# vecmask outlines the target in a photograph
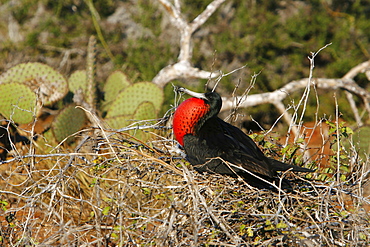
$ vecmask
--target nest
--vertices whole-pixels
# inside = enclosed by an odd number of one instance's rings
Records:
[[[244,179],[205,173],[201,174],[192,168],[186,160],[171,154],[168,150],[174,147],[172,140],[158,137],[148,145],[123,132],[102,132],[102,130],[92,130],[89,134],[81,137],[79,145],[71,152],[61,146],[51,154],[18,156],[4,162],[0,166],[1,177],[0,210],[0,243],[4,246],[47,246],[51,245],[66,246],[208,246],[275,246],[279,245],[290,246],[351,246],[366,245],[370,240],[368,206],[369,201],[363,195],[363,185],[366,181],[360,163],[356,172],[345,181],[335,178],[325,181],[289,173],[279,174],[293,185],[289,191],[282,189],[274,190],[252,188]]]

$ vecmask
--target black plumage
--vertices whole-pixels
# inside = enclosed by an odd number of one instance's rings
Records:
[[[177,139],[183,146],[190,162],[198,171],[202,172],[206,171],[229,175],[233,175],[237,174],[242,175],[247,173],[246,170],[256,174],[272,178],[275,176],[277,171],[285,171],[290,169],[296,172],[312,172],[312,170],[294,165],[288,164],[266,157],[251,138],[238,128],[228,123],[217,117],[222,105],[222,99],[218,93],[213,92],[202,94],[196,93],[183,88],[178,89],[195,97],[183,102],[175,113],[174,118],[174,132]]]

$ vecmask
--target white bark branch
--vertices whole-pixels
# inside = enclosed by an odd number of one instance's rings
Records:
[[[192,35],[199,27],[205,23],[208,19],[225,0],[215,0],[209,4],[203,12],[199,15],[189,24],[182,16],[179,4],[173,5],[169,0],[157,0],[162,4],[172,23],[180,32],[180,51],[177,63],[165,67],[153,78],[152,82],[163,88],[166,84],[172,80],[180,78],[197,78],[206,79],[218,77],[219,73],[215,72],[210,72],[201,70],[192,66],[190,61],[192,57],[193,48],[191,42]]]
[[[365,73],[365,72],[370,70],[370,60],[365,62],[364,62],[354,67],[341,78],[349,79],[352,79],[360,73]]]
[[[353,98],[353,94],[358,95],[363,101],[366,110],[370,113],[370,104],[369,106],[370,93],[356,84],[354,77],[360,73],[370,74],[370,61],[366,61],[356,66],[349,71],[341,78],[334,79],[322,78],[318,78],[314,79],[306,78],[299,80],[290,82],[284,86],[272,92],[238,97],[227,98],[223,97],[223,105],[221,111],[230,110],[236,107],[249,107],[268,103],[273,104],[282,114],[284,111],[284,118],[287,122],[291,115],[284,109],[282,101],[289,95],[308,86],[314,86],[317,88],[335,90],[340,89],[345,90],[346,96],[358,125],[362,126],[362,121],[355,102]],[[153,78],[152,82],[163,88],[170,81],[180,78],[196,78],[207,79],[219,77],[219,72],[210,72],[201,70],[192,66],[191,61],[193,48],[191,43],[191,39],[194,32],[205,23],[208,19],[218,8],[226,0],[215,0],[210,3],[203,12],[196,17],[192,22],[188,23],[182,16],[179,1],[175,0],[174,4],[167,0],[158,0],[161,4],[171,21],[171,24],[175,26],[180,33],[180,51],[178,61],[174,64],[169,65],[160,70],[157,75]],[[241,102],[236,105],[240,100]],[[308,85],[310,82],[312,85]]]
[[[190,26],[191,26],[192,33],[193,32],[206,22],[208,19],[217,9],[225,0],[215,0],[209,4],[204,11],[193,20]]]
[[[341,78],[334,79],[320,78],[312,79],[312,83],[314,83],[317,88],[334,90],[341,89],[345,90],[351,95],[347,97],[354,113],[357,122],[360,126],[362,123],[355,104],[352,98],[353,93],[358,96],[363,100],[366,109],[370,114],[370,107],[369,103],[370,97],[370,93],[363,88],[356,84],[353,78],[360,73],[364,73],[370,69],[370,61],[368,61],[358,65],[353,68]],[[264,93],[238,97],[237,97],[235,101],[235,97],[223,97],[223,105],[221,111],[230,110],[236,107],[236,102],[243,101],[237,105],[243,108],[269,103],[281,107],[277,107],[280,112],[282,111],[281,104],[286,97],[291,94],[302,89],[306,88],[309,82],[309,78],[305,78],[296,81],[292,81],[280,88],[272,92]],[[240,98],[244,97],[244,99]]]

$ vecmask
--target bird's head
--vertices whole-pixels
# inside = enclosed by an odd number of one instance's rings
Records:
[[[175,89],[179,92],[182,92],[188,94],[193,97],[186,100],[179,105],[176,110],[174,115],[173,122],[173,129],[175,137],[180,144],[184,146],[183,140],[184,136],[188,134],[194,135],[202,126],[207,120],[218,115],[222,105],[222,100],[219,94],[215,92],[199,93],[194,92],[189,90],[185,88],[180,87]]]

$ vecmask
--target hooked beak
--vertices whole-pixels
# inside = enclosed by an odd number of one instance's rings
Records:
[[[188,89],[181,87],[175,87],[175,91],[178,92],[186,93],[187,94],[194,97],[206,100],[208,100],[204,93],[200,93],[194,92]]]

